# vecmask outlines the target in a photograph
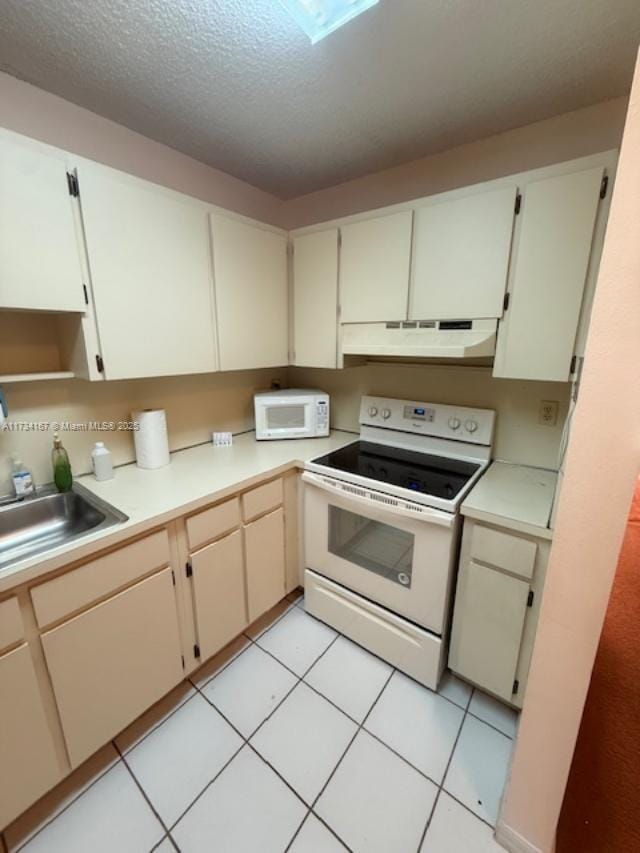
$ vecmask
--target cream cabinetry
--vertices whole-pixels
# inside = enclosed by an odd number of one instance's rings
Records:
[[[171,570],[167,568],[44,633],[42,642],[72,767],[79,764],[165,694],[184,677],[175,598]]]
[[[295,366],[337,368],[338,259],[338,228],[333,228],[295,237],[292,244],[293,254],[293,292],[292,296],[293,318],[293,349],[291,361]]]
[[[350,223],[341,227],[340,278],[340,318],[342,323],[354,323],[380,321],[406,321],[410,269],[413,213],[407,210]]]
[[[246,585],[242,537],[242,531],[236,531],[194,553],[191,557],[194,607],[200,657],[204,660],[210,657],[245,629],[248,623],[246,599]]]
[[[214,334],[213,298],[207,216],[204,204],[105,167],[82,161],[78,168],[83,219],[105,376],[109,379],[118,379],[207,372],[217,370]]]
[[[517,188],[513,186],[417,207],[415,213],[414,240],[414,257],[409,320],[456,320],[497,318],[501,316],[509,264]]]
[[[247,525],[244,530],[245,538],[249,621],[252,622],[283,598],[285,594],[285,551],[284,514],[282,509],[279,509]]]
[[[454,611],[448,666],[457,674],[481,688],[521,708],[526,685],[549,549],[549,540],[519,534],[465,518]]]
[[[288,365],[288,307],[287,238],[285,234],[212,213],[211,218],[219,355],[221,370],[235,370]]]
[[[508,309],[500,322],[493,376],[504,378],[567,381],[572,371],[572,360],[591,255],[604,169],[602,165],[592,168],[551,177],[528,184],[523,192],[522,219],[510,277]]]
[[[195,619],[195,657],[204,661],[237,636],[244,628],[281,600],[287,592],[284,514],[284,491],[282,478],[277,478],[247,491],[239,499],[235,497],[188,517],[186,523],[188,549],[187,576],[193,580],[191,589]]]
[[[0,656],[0,755],[0,827],[4,827],[57,782],[64,775],[58,762],[52,736],[46,716],[36,675],[28,645],[24,643]]]
[[[85,308],[79,246],[76,236],[74,198],[70,195],[64,152],[60,152],[2,133],[0,137],[0,308],[52,311],[83,312]]]

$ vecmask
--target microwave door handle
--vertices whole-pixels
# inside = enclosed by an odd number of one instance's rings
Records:
[[[420,504],[420,511],[412,511],[405,508],[354,493],[333,485],[327,479],[305,470],[302,474],[302,480],[306,483],[329,493],[346,499],[350,501],[369,508],[376,508],[390,514],[407,518],[413,521],[437,524],[446,527],[453,527],[456,519],[455,515],[437,510]]]

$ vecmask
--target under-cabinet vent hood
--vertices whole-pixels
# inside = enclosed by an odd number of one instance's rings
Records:
[[[361,355],[418,358],[458,359],[491,357],[495,355],[497,324],[496,318],[475,320],[419,321],[364,323],[342,323],[342,354],[347,355]]]

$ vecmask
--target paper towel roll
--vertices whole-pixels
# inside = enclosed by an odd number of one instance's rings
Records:
[[[139,429],[134,432],[134,440],[136,456],[137,466],[144,469],[153,469],[162,467],[168,464],[170,460],[165,410],[156,410],[148,409],[132,413],[132,420],[139,423]]]

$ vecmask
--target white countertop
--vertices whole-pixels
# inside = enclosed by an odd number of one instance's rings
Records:
[[[557,479],[557,473],[553,471],[503,462],[493,462],[462,503],[461,512],[465,516],[550,540],[554,532],[548,527]]]
[[[232,447],[214,447],[209,443],[172,453],[170,464],[162,469],[142,470],[133,463],[116,469],[113,480],[98,483],[92,474],[79,477],[78,483],[128,516],[128,521],[85,536],[80,539],[24,560],[0,570],[0,592],[76,560],[82,559],[101,548],[109,547],[153,527],[190,512],[244,488],[270,475],[276,475],[296,466],[302,467],[304,462],[357,440],[357,434],[333,430],[328,438],[279,441],[256,441],[254,432],[235,435]]]

